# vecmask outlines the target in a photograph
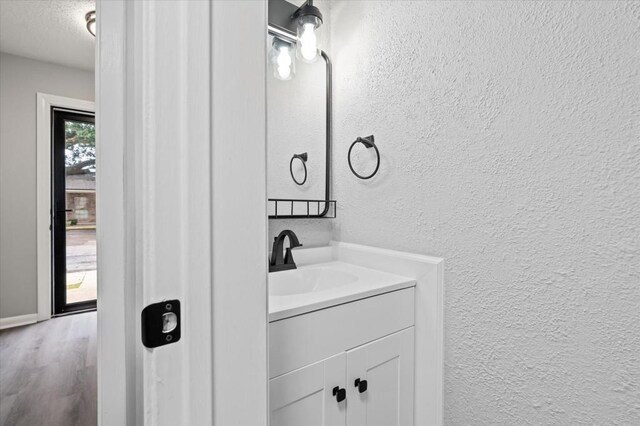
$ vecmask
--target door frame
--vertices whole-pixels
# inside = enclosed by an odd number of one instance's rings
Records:
[[[50,319],[52,314],[52,257],[51,207],[51,160],[52,138],[52,108],[56,108],[95,113],[95,103],[91,101],[65,97],[38,92],[36,96],[37,103],[36,114],[36,203],[37,267],[37,320],[42,321]]]
[[[73,303],[67,303],[67,245],[66,212],[63,213],[63,223],[55,222],[60,212],[55,209],[62,204],[66,211],[66,173],[64,156],[65,136],[65,125],[66,121],[89,122],[95,126],[95,114],[87,111],[75,111],[64,109],[54,108],[52,116],[52,171],[51,175],[52,183],[51,191],[52,203],[51,215],[52,219],[51,229],[53,250],[52,255],[53,274],[52,279],[52,290],[53,298],[52,302],[53,315],[62,315],[95,309],[97,298]],[[62,175],[56,176],[56,173],[62,173]],[[57,128],[59,124],[63,128]]]
[[[100,425],[168,424],[267,425],[267,283],[266,138],[266,49],[267,25],[265,0],[208,2],[97,0],[96,81],[98,277],[98,421]],[[140,339],[140,313],[145,305],[173,298],[181,300],[181,340],[155,349],[144,348]]]

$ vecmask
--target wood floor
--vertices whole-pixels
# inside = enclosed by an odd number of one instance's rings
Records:
[[[37,324],[0,331],[0,426],[36,426],[40,425],[53,426],[91,426],[97,424],[96,321],[96,312],[92,312],[56,318]]]

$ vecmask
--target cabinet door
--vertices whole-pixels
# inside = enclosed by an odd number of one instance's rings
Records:
[[[333,394],[333,389],[337,386],[341,389],[345,388],[346,353],[343,353],[269,380],[270,410],[270,426],[345,426],[345,421],[346,400],[339,402]]]
[[[347,426],[413,426],[414,382],[413,378],[414,364],[414,327],[407,329],[380,339],[347,352],[347,392],[349,404],[347,416]],[[356,386],[356,380],[366,381],[366,391],[364,385]]]

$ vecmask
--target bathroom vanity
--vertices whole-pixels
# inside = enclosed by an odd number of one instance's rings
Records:
[[[329,425],[367,426],[371,425],[398,426],[414,425],[414,329],[415,279],[354,264],[337,258],[332,247],[315,249],[295,250],[298,269],[269,274],[269,373],[270,417],[272,426]]]

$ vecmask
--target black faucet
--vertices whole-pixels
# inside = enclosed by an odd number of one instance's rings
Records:
[[[274,238],[274,241],[269,268],[269,272],[273,272],[293,269],[297,268],[292,256],[291,249],[302,246],[294,232],[290,230],[283,230],[278,236]],[[283,256],[284,241],[285,237],[289,237],[290,247],[286,249],[286,254]]]

